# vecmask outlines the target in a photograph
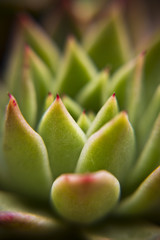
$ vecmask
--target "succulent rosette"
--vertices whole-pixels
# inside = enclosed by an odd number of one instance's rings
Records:
[[[1,125],[0,132],[0,228],[5,237],[11,234],[24,234],[52,236],[59,238],[69,236],[78,239],[146,239],[160,236],[159,222],[160,198],[159,188],[160,184],[160,114],[160,35],[156,34],[145,47],[147,52],[138,53],[132,49],[124,23],[118,11],[113,11],[106,21],[95,26],[83,36],[83,40],[80,44],[71,36],[67,41],[64,53],[61,53],[55,44],[31,18],[25,15],[18,16],[19,21],[9,61],[6,70],[5,80],[1,85],[0,106],[1,104],[0,121]]]

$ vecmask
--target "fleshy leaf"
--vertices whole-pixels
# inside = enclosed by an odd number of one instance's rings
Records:
[[[87,112],[87,115],[91,122],[95,119],[96,114],[92,111],[88,111],[90,112]]]
[[[119,215],[128,216],[134,216],[145,215],[143,216],[149,215],[147,216],[159,214],[160,190],[159,192],[160,184],[160,167],[158,167],[145,179],[134,193],[122,201],[115,212]]]
[[[127,219],[127,221],[114,220],[110,220],[98,226],[93,226],[90,231],[86,233],[87,240],[137,240],[158,240],[160,236],[160,228],[156,224],[152,224],[148,222],[144,221],[140,221],[136,219],[135,221]]]
[[[20,83],[19,82],[20,88],[19,93],[17,97],[21,111],[24,117],[31,127],[35,127],[36,122],[37,118],[37,103],[36,94],[32,77],[31,76],[31,70],[29,64],[28,54],[28,50],[26,48],[25,50],[24,57],[24,61],[22,69],[22,75]]]
[[[123,110],[127,108],[126,104],[127,102],[126,97],[127,99],[127,93],[128,87],[127,89],[128,83],[131,79],[131,77],[134,71],[136,64],[136,59],[133,59],[118,69],[109,80],[108,85],[108,94],[106,94],[106,98],[109,94],[109,96],[114,92],[116,92],[116,95],[120,109]]]
[[[35,87],[36,91],[38,106],[38,115],[41,116],[42,111],[44,103],[44,101],[49,91],[51,91],[53,87],[54,83],[53,77],[52,76],[47,66],[46,65],[32,49],[28,46],[26,46],[26,52],[27,50],[29,64],[31,71],[31,76],[34,82]]]
[[[127,104],[126,103],[126,108],[128,112],[129,118],[131,122],[134,127],[136,126],[138,119],[139,121],[139,116],[141,111],[142,99],[142,87],[143,73],[144,63],[146,52],[144,51],[137,57],[135,66],[132,74],[131,79],[128,83],[129,83],[127,90],[127,96],[126,100]]]
[[[61,66],[60,67],[59,75],[57,77],[57,92],[69,95],[69,96],[74,97],[78,92],[84,85],[92,80],[96,72],[96,70],[92,62],[86,54],[84,50],[79,46],[73,38],[70,38],[67,44],[64,59]]]
[[[85,112],[86,111],[83,111],[78,120],[77,123],[84,132],[86,133],[91,123],[90,119],[88,117]]]
[[[151,99],[149,104],[141,118],[139,122],[138,131],[139,149],[141,149],[144,145],[151,132],[154,122],[158,115],[160,111],[160,84],[157,88],[155,93],[154,94],[152,99]]]
[[[53,102],[54,101],[54,97],[52,93],[50,92],[49,92],[45,100],[44,107],[44,111],[46,111],[50,106]]]
[[[106,123],[114,117],[118,112],[118,106],[115,95],[114,93],[106,102],[103,106],[99,111],[96,116],[87,132],[87,136],[90,136],[98,130]]]
[[[156,36],[156,38],[152,40],[152,45],[147,52],[146,57],[146,59],[144,69],[144,79],[145,83],[144,85],[145,91],[144,93],[147,101],[145,102],[148,103],[150,99],[157,87],[160,81],[160,70],[159,66],[160,60],[160,34],[158,31],[158,36]]]
[[[86,38],[84,41],[85,48],[87,49],[88,53],[100,70],[108,66],[111,67],[112,72],[119,67],[128,60],[131,54],[131,50],[130,49],[128,40],[124,23],[118,11],[118,9],[113,9],[115,10],[111,11],[111,16],[109,16],[107,20],[103,19],[103,23],[98,24],[91,30]]]
[[[85,224],[91,223],[96,221],[103,217],[111,211],[117,202],[119,198],[120,190],[120,186],[118,181],[113,175],[108,172],[104,171],[99,171],[99,172],[87,174],[67,174],[62,175],[58,178],[57,178],[53,184],[51,192],[51,199],[54,206],[58,213],[66,219],[70,221]]]
[[[27,205],[23,198],[19,198],[15,195],[0,191],[0,219],[1,231],[3,228],[3,235],[11,229],[15,231],[17,230],[21,232],[27,233],[27,231],[32,232],[45,233],[58,230],[60,228],[64,228],[62,224],[53,218],[50,217],[48,213],[41,210],[41,211],[37,208],[29,207],[29,203]],[[12,235],[13,233],[14,232],[10,233]]]
[[[47,199],[50,189],[52,183],[52,179],[49,165],[48,156],[46,148],[42,139],[28,124],[23,117],[20,111],[16,101],[12,95],[10,95],[10,100],[6,111],[6,115],[4,135],[4,142],[3,149],[6,169],[5,176],[5,183],[9,189],[13,190],[22,194],[27,195],[30,197],[36,198],[40,200],[43,199]]]
[[[77,120],[78,119],[80,115],[83,111],[82,107],[75,101],[68,96],[66,95],[65,94],[62,98],[63,103],[68,111],[75,120]]]
[[[56,46],[48,37],[38,25],[26,15],[20,15],[19,17],[20,23],[25,34],[27,41],[31,47],[35,50],[48,66],[53,74],[55,74],[56,73],[59,62],[59,57],[60,59],[59,52]]]
[[[130,176],[128,182],[129,189],[132,189],[132,187],[137,187],[140,183],[142,181],[157,167],[160,165],[160,149],[159,145],[160,141],[160,113],[156,120],[152,131],[150,136],[138,160],[133,169],[133,171]]]
[[[23,62],[24,46],[24,37],[21,30],[18,27],[14,33],[14,38],[12,44],[11,53],[9,56],[8,62],[7,63],[7,67],[5,71],[5,75],[4,78],[7,84],[7,89],[17,96],[19,88],[19,83],[21,78],[22,70],[21,72]]]
[[[86,143],[83,149],[79,158],[77,167],[76,171],[82,173],[87,172],[91,172],[104,169],[109,171],[116,176],[120,183],[123,183],[132,164],[134,153],[134,133],[132,128],[129,122],[126,112],[121,112],[113,119],[107,123],[98,131],[91,136]]]
[[[58,94],[56,99],[44,115],[40,123],[39,128],[39,132],[42,137],[43,138],[47,148],[50,162],[51,168],[54,178],[58,177],[61,174],[67,172],[73,172],[75,168],[82,148],[86,140],[85,134],[83,132],[68,112],[61,100]]]
[[[104,101],[104,95],[106,90],[108,77],[108,71],[104,71],[95,76],[97,77],[94,77],[93,81],[89,82],[86,86],[85,85],[76,97],[77,101],[87,110],[89,110],[91,109],[96,112],[99,110],[102,105]]]

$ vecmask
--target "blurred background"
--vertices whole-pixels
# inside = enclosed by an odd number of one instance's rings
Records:
[[[129,32],[130,33],[133,46],[139,44],[143,44],[143,40],[160,27],[160,1],[152,0],[133,0],[64,0],[0,0],[0,72],[2,72],[6,61],[11,41],[14,34],[15,25],[17,22],[18,15],[22,13],[28,13],[34,18],[57,43],[60,48],[63,49],[64,43],[68,35],[75,35],[78,40],[81,40],[83,34],[90,25],[96,21],[105,18],[112,4],[116,4],[122,9],[124,18]],[[142,40],[142,43],[138,43]]]

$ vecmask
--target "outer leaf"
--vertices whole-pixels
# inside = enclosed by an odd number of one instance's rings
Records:
[[[88,35],[84,42],[87,50],[89,54],[94,61],[100,70],[108,66],[112,67],[111,68],[112,72],[124,63],[129,59],[131,53],[125,27],[117,8],[113,10],[111,10],[111,16],[109,16],[107,20],[103,19],[103,23],[101,24],[97,24],[93,29]]]
[[[127,114],[125,112],[121,112],[112,120],[106,124],[98,131],[91,136],[86,143],[81,153],[78,163],[76,171],[81,173],[86,172],[91,172],[99,170],[104,169],[109,171],[116,176],[120,183],[124,183],[124,179],[126,178],[127,173],[130,168],[132,164],[134,152],[134,135],[133,130],[128,120]]]
[[[144,77],[145,83],[144,88],[145,86],[145,91],[144,93],[147,101],[145,102],[148,103],[150,99],[157,87],[160,81],[160,70],[159,66],[160,60],[160,32],[158,32],[158,34],[155,39],[152,40],[152,44],[148,51],[147,51],[145,64],[144,71]]]
[[[118,221],[113,221],[111,220],[101,224],[101,225],[90,229],[90,230],[87,235],[87,240],[123,240],[158,240],[160,236],[160,230],[159,226],[146,222],[138,221],[137,219],[134,221],[129,220],[125,221],[121,221],[117,220]]]
[[[102,105],[104,101],[104,96],[107,85],[108,75],[108,71],[104,71],[94,77],[93,81],[89,82],[86,86],[85,85],[76,97],[77,101],[87,110],[89,110],[91,109],[96,112],[99,110]]]
[[[96,70],[90,59],[88,57],[85,52],[76,42],[73,38],[70,38],[68,42],[67,43],[64,59],[60,68],[60,69],[57,81],[58,85],[57,86],[57,92],[60,93],[66,94],[72,97],[74,97],[83,86],[87,83],[91,81],[94,76],[96,72]]]
[[[39,132],[45,142],[48,151],[51,168],[54,178],[55,178],[61,174],[67,172],[73,172],[75,168],[82,148],[86,140],[86,138],[83,132],[70,115],[63,104],[58,95],[56,99],[53,103],[48,110],[44,115],[40,123],[39,128]]]
[[[129,80],[129,85],[127,89],[127,104],[126,104],[129,117],[130,120],[133,126],[136,126],[137,124],[137,120],[139,120],[139,116],[141,111],[142,97],[142,87],[143,71],[145,56],[145,54],[147,53],[143,52],[137,57],[136,62],[136,63],[130,82]]]
[[[153,127],[155,121],[160,111],[160,85],[159,85],[156,90],[154,94],[152,99],[151,99],[149,104],[141,118],[138,127],[138,133],[139,147],[140,151],[141,149],[144,145],[150,134]]]
[[[110,212],[117,202],[119,198],[120,190],[120,186],[118,181],[113,175],[108,172],[104,171],[100,171],[95,173],[82,175],[76,174],[69,174],[63,175],[56,179],[52,187],[51,194],[51,198],[54,205],[59,214],[63,216],[67,220],[80,223],[89,223],[94,222],[103,217],[109,212]]]
[[[24,44],[24,37],[21,30],[18,28],[17,28],[14,34],[14,37],[12,45],[11,53],[8,60],[7,67],[5,72],[5,76],[4,78],[7,84],[8,90],[12,92],[13,94],[17,96],[18,95],[19,87],[19,83],[21,78],[22,70],[21,72],[23,62]]]
[[[133,171],[131,174],[129,178],[128,185],[130,190],[131,189],[137,187],[140,183],[142,181],[157,167],[160,165],[160,149],[159,145],[160,141],[160,113],[156,121],[155,122],[153,129],[149,138],[134,168],[133,167]]]
[[[130,81],[134,71],[136,64],[136,59],[132,59],[134,60],[130,61],[117,70],[113,76],[108,80],[110,80],[108,84],[108,95],[106,93],[106,97],[107,96],[113,94],[113,92],[116,92],[116,95],[120,109],[126,109],[127,107],[127,98],[128,82]]]
[[[18,96],[18,97],[20,108],[24,117],[26,120],[30,125],[30,126],[35,127],[36,122],[37,118],[37,103],[36,94],[34,86],[33,80],[31,77],[31,70],[29,64],[28,54],[28,50],[26,49],[25,48],[24,61],[23,66],[22,75],[20,83],[20,90]]]
[[[37,233],[41,234],[49,232],[56,231],[61,228],[62,231],[64,227],[58,222],[58,221],[50,217],[49,214],[41,210],[40,212],[38,208],[29,207],[29,205],[25,203],[24,199],[19,198],[15,195],[11,194],[1,191],[0,194],[0,219],[1,233],[1,237],[3,236],[2,233],[6,235],[7,233],[13,235],[17,229],[20,233],[24,232],[26,234],[27,232],[32,233]],[[14,233],[9,231],[14,230]]]
[[[59,52],[53,41],[51,41],[42,29],[26,15],[21,15],[19,18],[20,22],[26,37],[27,41],[40,56],[48,66],[53,74],[55,74],[59,63]]]
[[[115,95],[114,93],[106,102],[103,106],[99,111],[96,116],[87,132],[87,136],[90,136],[98,130],[106,123],[114,117],[118,112],[118,106]]]
[[[50,189],[52,181],[47,152],[46,148],[42,139],[28,124],[23,117],[21,113],[14,97],[10,95],[10,100],[6,112],[5,128],[4,137],[4,147],[3,147],[6,169],[5,181],[8,188],[25,195],[39,199],[47,199]]]
[[[122,201],[118,207],[116,214],[126,216],[132,216],[141,215],[145,216],[156,215],[156,213],[157,213],[159,217],[159,209],[160,193],[159,189],[160,187],[160,166],[156,169],[146,178],[135,192],[127,198]]]
[[[53,87],[54,83],[53,78],[47,66],[46,65],[32,49],[28,46],[27,45],[26,49],[28,56],[29,65],[31,70],[31,76],[34,82],[35,87],[36,91],[38,106],[38,113],[39,117],[40,117],[42,113],[42,109],[44,104],[44,100],[46,97],[49,91],[51,91]]]

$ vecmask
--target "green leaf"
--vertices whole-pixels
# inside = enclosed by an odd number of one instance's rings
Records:
[[[159,190],[160,186],[160,167],[158,167],[145,179],[132,195],[129,196],[122,201],[115,212],[117,214],[120,216],[148,216],[153,216],[157,214],[158,214],[159,217],[159,212],[160,192]]]
[[[52,73],[53,74],[55,75],[59,62],[59,58],[60,58],[58,49],[57,48],[55,44],[49,39],[47,35],[43,30],[43,29],[38,26],[29,16],[25,15],[20,15],[19,18],[21,26],[23,30],[28,43],[38,54],[48,66]]]
[[[139,120],[138,131],[137,130],[138,137],[139,149],[140,151],[146,142],[150,134],[153,127],[155,121],[160,111],[160,85],[159,85],[156,90],[145,111],[141,117],[140,122]]]
[[[128,83],[127,90],[127,94],[126,103],[127,101],[126,107],[128,112],[129,118],[134,128],[135,127],[137,126],[137,121],[139,121],[139,116],[141,112],[142,98],[142,89],[143,71],[145,58],[146,52],[143,52],[137,57],[136,61],[130,81]]]
[[[112,72],[114,71],[123,64],[129,59],[131,54],[131,50],[129,46],[129,43],[127,34],[124,23],[121,16],[120,15],[120,11],[117,10],[119,9],[115,9],[110,11],[110,15],[107,19],[103,19],[103,22],[95,25],[88,34],[86,32],[86,37],[84,40],[84,44],[87,51],[89,55],[94,61],[96,65],[99,69],[102,69],[108,66],[110,67]]]
[[[152,224],[149,222],[145,221],[141,221],[137,219],[135,220],[131,220],[127,219],[127,221],[125,221],[121,219],[122,220],[110,220],[106,222],[102,223],[96,227],[94,226],[91,228],[89,230],[86,234],[87,240],[158,240],[160,236],[160,228],[156,224]]]
[[[159,114],[156,120],[150,136],[147,142],[138,159],[137,162],[134,167],[128,181],[128,185],[127,183],[129,189],[136,188],[140,183],[142,181],[157,167],[160,165],[160,149],[159,145],[160,141],[160,114]]]
[[[89,137],[90,136],[98,130],[106,123],[114,117],[118,112],[118,106],[117,101],[114,93],[106,102],[103,106],[99,111],[94,119],[87,132],[87,136]]]
[[[75,97],[76,95],[79,91],[84,85],[92,80],[96,72],[96,70],[92,62],[86,54],[84,50],[79,46],[73,38],[70,38],[68,42],[67,42],[65,54],[63,61],[60,67],[59,73],[57,77],[57,92],[61,94],[61,93],[69,95],[71,97]]]
[[[106,94],[106,98],[107,97],[114,93],[115,91],[116,95],[120,109],[123,110],[127,108],[127,98],[128,82],[130,81],[134,71],[136,64],[136,59],[134,59],[128,62],[117,70],[109,80],[108,85],[108,94]]]
[[[39,128],[39,132],[42,137],[43,138],[47,148],[50,162],[51,168],[54,178],[58,177],[61,174],[67,172],[74,172],[81,150],[86,140],[85,134],[83,132],[68,112],[58,95],[56,99],[44,115],[40,123]]]
[[[18,27],[14,33],[14,38],[12,44],[11,53],[8,60],[6,69],[4,74],[4,78],[7,85],[8,90],[17,96],[19,91],[19,83],[21,78],[22,70],[21,72],[23,62],[24,46],[24,37],[22,32]]]
[[[10,95],[10,100],[6,111],[6,115],[4,135],[4,141],[3,150],[5,162],[6,169],[5,176],[5,183],[9,189],[15,191],[33,198],[42,199],[48,199],[48,196],[52,182],[52,179],[49,165],[48,156],[46,148],[42,139],[28,124],[23,117],[20,111],[16,101],[12,95]]]
[[[82,89],[78,94],[76,97],[77,101],[87,110],[93,109],[92,110],[96,112],[97,112],[103,104],[104,100],[104,97],[107,85],[108,75],[108,71],[103,71],[102,73],[96,74],[92,81],[90,82],[82,88]]]
[[[49,92],[45,100],[44,107],[44,111],[46,111],[50,106],[53,102],[54,101],[54,97],[52,93],[50,92]]]
[[[86,111],[83,111],[78,120],[77,123],[84,132],[86,133],[91,123],[90,119],[88,117],[85,112]]]
[[[56,231],[59,229],[64,230],[63,228],[64,228],[62,224],[50,216],[47,212],[43,211],[36,207],[30,206],[25,202],[23,198],[18,198],[16,195],[7,193],[2,191],[0,191],[0,217],[1,233],[5,234],[9,232],[12,236],[16,232],[8,231],[12,229],[12,230],[26,233],[29,231],[31,233],[37,233],[41,234],[49,232]]]
[[[98,131],[91,136],[86,143],[83,149],[79,158],[77,167],[76,172],[84,173],[85,172],[91,172],[103,169],[110,171],[121,183],[123,183],[132,164],[134,154],[134,150],[135,145],[134,140],[134,133],[132,128],[128,120],[127,114],[125,112],[121,112],[113,119],[107,123]]]
[[[75,101],[68,96],[66,95],[65,94],[62,98],[63,103],[68,111],[75,120],[77,120],[78,119],[80,115],[83,111],[82,107]]]
[[[26,46],[26,50],[28,55],[28,59],[31,73],[32,80],[33,79],[36,91],[38,106],[38,117],[40,117],[42,113],[43,109],[44,101],[49,91],[51,91],[53,87],[53,91],[54,89],[54,82],[53,77],[50,72],[47,66],[46,65],[32,49],[28,46]]]
[[[113,175],[108,172],[104,171],[98,171],[100,172],[78,175],[80,174],[65,174],[56,179],[52,186],[51,195],[51,199],[54,206],[57,211],[61,216],[70,221],[80,223],[86,224],[94,222],[98,220],[103,217],[111,211],[117,202],[119,198],[120,190],[120,186],[118,181]]]
[[[152,39],[151,45],[148,50],[146,55],[146,59],[144,69],[144,79],[145,83],[144,85],[145,89],[144,93],[146,98],[146,103],[147,105],[150,100],[150,99],[157,87],[160,81],[160,70],[159,66],[160,60],[160,34],[159,31],[155,39]]]
[[[31,70],[29,64],[28,53],[27,49],[25,49],[23,66],[22,67],[22,76],[19,85],[19,93],[17,97],[22,114],[31,127],[35,127],[36,122],[37,118],[37,101],[35,89],[32,77],[31,76]]]

